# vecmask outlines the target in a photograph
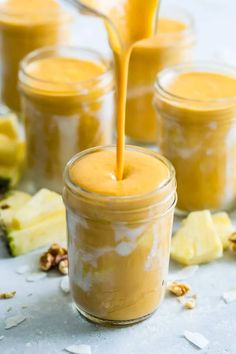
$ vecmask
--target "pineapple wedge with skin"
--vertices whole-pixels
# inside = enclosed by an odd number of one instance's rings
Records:
[[[18,256],[26,253],[38,248],[57,242],[66,242],[67,237],[66,222],[65,211],[53,217],[50,217],[30,227],[20,230],[7,230],[6,235],[10,251],[13,256]]]
[[[16,212],[13,218],[12,224],[14,229],[23,229],[28,228],[45,220],[50,219],[55,216],[60,215],[65,212],[65,208],[62,199],[60,195],[47,189],[42,189],[37,193],[21,208]]]
[[[6,197],[0,201],[0,222],[4,224],[3,225],[7,227],[11,227],[13,217],[17,210],[18,210],[27,202],[31,199],[31,195],[30,194],[19,191],[12,191],[8,193],[7,193]]]
[[[234,228],[232,223],[227,213],[225,212],[218,212],[220,213],[213,214],[212,217],[214,225],[216,229],[217,233],[221,240],[223,247],[224,250],[228,248],[229,243],[229,239],[230,235],[234,232]]]
[[[221,241],[218,235],[211,216],[210,211],[204,210],[190,213],[180,228],[172,238],[171,251],[171,258],[180,263],[186,265],[191,265],[196,264],[207,263],[222,256],[223,252],[223,249]]]

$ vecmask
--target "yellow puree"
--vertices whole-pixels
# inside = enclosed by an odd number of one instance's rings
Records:
[[[71,19],[70,15],[65,12],[57,1],[53,0],[3,0],[0,4],[0,28],[2,76],[2,96],[4,102],[13,110],[20,111],[20,105],[19,96],[17,88],[18,71],[20,62],[27,54],[36,49],[46,46],[60,44],[65,44],[68,42],[69,26]]]
[[[126,135],[133,141],[141,143],[156,144],[158,140],[158,135],[160,131],[157,121],[156,113],[153,106],[154,84],[157,73],[166,67],[181,63],[190,60],[191,56],[192,43],[193,43],[191,30],[188,29],[188,24],[171,18],[163,17],[158,20],[157,30],[157,34],[136,44],[132,51],[130,60],[128,84],[128,92],[126,112]]]
[[[236,151],[236,138],[232,135],[235,130],[234,119],[236,112],[235,98],[236,94],[236,78],[219,73],[203,72],[186,72],[177,76],[165,84],[165,88],[168,92],[180,98],[176,100],[160,100],[161,114],[165,114],[166,118],[162,119],[162,132],[161,151],[173,164],[176,170],[177,178],[178,204],[179,209],[188,211],[206,209],[222,209],[231,207],[235,200],[236,182],[236,165],[235,161]]]

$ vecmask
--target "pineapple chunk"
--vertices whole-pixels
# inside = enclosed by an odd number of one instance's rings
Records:
[[[13,217],[16,211],[31,199],[31,195],[23,192],[17,191],[13,191],[9,193],[8,193],[5,198],[0,201],[0,220],[4,225],[8,227],[11,226]]]
[[[24,254],[33,250],[40,247],[48,245],[55,242],[66,242],[66,238],[67,233],[66,228],[66,221],[65,214],[61,214],[42,221],[28,228],[21,230],[7,230],[6,234],[10,251],[13,256],[18,256]]]
[[[225,212],[219,212],[219,213],[212,215],[213,222],[215,226],[217,233],[220,238],[224,249],[226,249],[228,246],[229,242],[229,238],[232,233],[233,233],[234,229],[234,228],[230,219],[227,213]]]
[[[195,264],[206,263],[211,261],[222,256],[223,250],[222,244],[220,239],[217,233],[209,210],[199,211],[190,213],[187,218],[182,225],[175,235],[172,240],[171,251],[171,258],[185,265],[190,265]]]
[[[27,228],[43,221],[59,214],[65,214],[65,210],[62,198],[59,194],[46,189],[42,189],[32,197],[20,210],[15,213],[12,223],[15,229],[22,229]]]
[[[11,166],[16,164],[17,160],[17,143],[16,141],[11,139],[5,135],[1,134],[0,135],[0,164],[7,165]]]
[[[19,133],[19,124],[17,118],[14,114],[12,114],[8,113],[10,114],[0,116],[0,134],[3,134],[7,136],[12,139],[18,139]]]

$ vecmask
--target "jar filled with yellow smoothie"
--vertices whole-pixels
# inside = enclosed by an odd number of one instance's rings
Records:
[[[98,323],[117,325],[124,325],[137,322],[146,318],[158,308],[164,296],[168,270],[170,245],[174,208],[176,200],[175,183],[175,175],[173,167],[165,158],[151,151],[127,145],[125,152],[124,177],[121,181],[116,179],[116,158],[115,145],[90,149],[77,155],[68,163],[65,173],[64,201],[67,209],[67,218],[69,247],[70,281],[73,299],[77,308],[86,318]]]
[[[129,69],[128,90],[126,112],[126,135],[130,141],[136,142],[140,144],[156,144],[159,139],[158,136],[160,132],[153,105],[154,85],[157,73],[166,67],[191,60],[194,40],[193,33],[193,25],[191,17],[181,10],[173,8],[165,11],[161,10],[161,14],[157,26],[157,34],[153,37],[143,40],[135,45],[132,51],[130,60]]]
[[[155,98],[155,103],[160,121],[161,129],[160,150],[173,164],[176,170],[177,182],[178,202],[177,206],[179,210],[187,212],[195,210],[208,209],[214,210],[225,209],[231,209],[236,202],[236,70],[210,63],[205,64],[181,65],[164,70],[157,76]]]
[[[0,78],[2,89],[2,99],[4,103],[14,110],[20,112],[20,107],[19,94],[17,88],[17,80],[19,65],[20,61],[29,53],[34,50],[45,46],[61,44],[67,44],[69,39],[70,27],[73,18],[71,13],[66,9],[56,0],[2,0],[0,3],[0,41],[1,45],[0,49],[1,57],[0,55],[1,74]]]
[[[21,64],[19,76],[19,85],[21,94],[22,110],[25,121],[27,144],[27,179],[32,182],[34,189],[45,187],[61,192],[63,183],[63,172],[66,164],[71,157],[78,152],[90,147],[111,143],[114,113],[114,82],[112,66],[106,59],[95,52],[81,48],[63,47],[52,47],[38,50],[27,56]]]

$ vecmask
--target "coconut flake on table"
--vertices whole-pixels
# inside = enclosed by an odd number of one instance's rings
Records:
[[[223,298],[226,303],[230,303],[236,301],[236,288],[234,289],[233,289],[224,293],[223,294]]]
[[[168,277],[168,281],[178,280],[182,280],[187,279],[192,277],[199,268],[199,265],[191,265],[193,266],[188,266],[183,268],[179,271],[171,273],[169,273]]]
[[[68,276],[64,276],[60,283],[60,287],[63,292],[69,294],[67,293],[71,293],[70,292],[69,277]]]
[[[20,267],[16,268],[16,273],[21,275],[26,273],[30,271],[30,269],[29,265],[21,265],[23,266],[18,266]]]
[[[20,314],[21,315],[11,316],[13,317],[8,317],[5,321],[5,329],[9,329],[13,327],[15,327],[22,323],[22,322],[26,320],[26,317]]]
[[[186,339],[197,347],[201,349],[203,349],[207,347],[209,343],[209,341],[201,334],[197,332],[191,332],[187,330],[184,332],[184,336]]]
[[[36,273],[32,273],[27,276],[26,279],[27,282],[36,282],[42,279],[47,277],[47,273],[45,272],[34,272]]]
[[[75,354],[91,354],[91,347],[88,345],[82,344],[80,345],[72,345],[64,349],[67,351],[67,352]]]
[[[0,341],[4,339],[4,336],[0,336]]]

